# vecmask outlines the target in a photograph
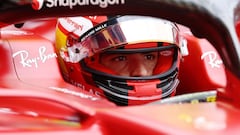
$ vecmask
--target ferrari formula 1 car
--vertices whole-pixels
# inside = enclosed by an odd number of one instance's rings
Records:
[[[93,134],[91,135],[104,134],[174,134],[227,134],[232,135],[240,133],[240,49],[239,41],[240,35],[239,19],[240,0],[207,0],[203,1],[189,0],[2,0],[0,4],[0,74],[0,134],[11,135],[32,135],[39,134],[54,135]],[[179,23],[181,33],[186,40],[187,52],[180,64],[179,78],[180,82],[175,97],[168,98],[143,105],[129,106],[118,106],[106,99],[101,98],[69,83],[64,80],[60,71],[54,47],[57,18],[61,17],[115,15],[126,15],[124,14],[145,15],[162,18]]]

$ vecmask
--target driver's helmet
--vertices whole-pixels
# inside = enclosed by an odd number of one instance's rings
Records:
[[[56,31],[56,49],[63,77],[68,82],[94,94],[99,96],[104,97],[118,105],[136,105],[143,104],[169,97],[174,96],[176,88],[179,82],[177,78],[179,69],[179,61],[180,57],[179,48],[179,40],[180,42],[179,30],[176,24],[162,19],[152,17],[127,15],[129,16],[119,16],[111,17],[102,16],[80,17],[75,17],[59,18]],[[152,73],[148,75],[132,75],[128,74],[122,75],[113,68],[110,68],[102,63],[107,59],[101,60],[102,55],[108,56],[111,54],[120,54],[124,55],[131,54],[147,54],[153,52],[155,53],[156,64],[154,65]]]

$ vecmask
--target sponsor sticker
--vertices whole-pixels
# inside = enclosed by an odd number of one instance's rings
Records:
[[[30,52],[26,50],[23,50],[15,52],[12,56],[13,58],[18,56],[19,58],[20,56],[20,63],[21,63],[23,67],[33,67],[38,68],[39,64],[40,63],[44,63],[48,61],[50,59],[56,58],[57,56],[57,54],[55,53],[47,54],[47,48],[45,46],[41,46],[38,51],[38,56],[31,58],[30,59],[30,54],[29,54]]]
[[[35,10],[40,10],[44,6],[48,8],[59,7],[70,7],[68,8],[73,9],[74,6],[81,6],[94,5],[98,6],[102,8],[106,8],[110,5],[116,5],[125,4],[125,0],[32,0],[32,8]]]
[[[220,58],[216,57],[218,56],[216,52],[214,51],[208,51],[207,53],[206,51],[203,55],[202,53],[201,60],[205,60],[209,62],[208,63],[211,67],[212,68],[220,68],[221,66],[222,64],[223,66],[223,62]]]

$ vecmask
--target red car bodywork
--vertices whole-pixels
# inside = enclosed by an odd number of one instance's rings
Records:
[[[181,63],[179,76],[180,82],[177,92],[177,95],[195,92],[217,90],[217,98],[216,102],[193,104],[186,103],[182,104],[166,104],[120,107],[106,100],[96,96],[92,93],[88,93],[81,89],[65,82],[62,77],[58,65],[54,48],[55,42],[55,37],[56,19],[47,19],[26,21],[21,28],[17,28],[12,25],[8,26],[4,22],[0,22],[1,27],[0,52],[1,59],[0,64],[0,132],[8,135],[47,134],[45,135],[60,134],[120,134],[204,134],[235,134],[240,133],[240,111],[238,102],[240,98],[236,99],[231,93],[240,93],[240,92],[226,92],[229,90],[240,90],[239,79],[228,70],[224,66],[220,57],[215,49],[207,40],[194,37],[190,31],[186,27],[181,27],[181,34],[187,39],[189,55],[183,57]]]

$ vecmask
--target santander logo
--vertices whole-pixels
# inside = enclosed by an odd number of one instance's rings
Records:
[[[42,8],[44,1],[45,0],[32,0],[32,8],[35,10],[40,10]]]

